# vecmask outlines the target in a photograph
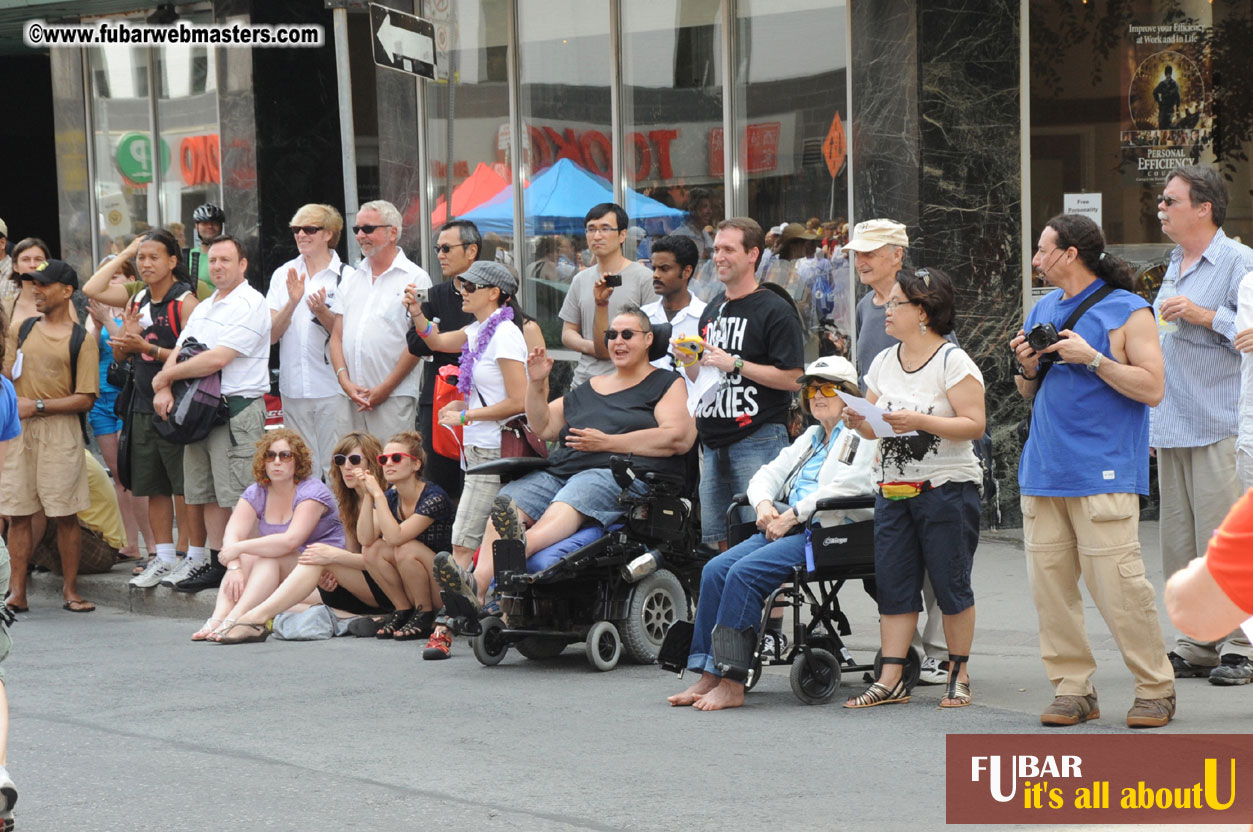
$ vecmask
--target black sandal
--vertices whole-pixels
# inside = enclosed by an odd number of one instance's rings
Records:
[[[404,627],[416,613],[416,609],[406,609],[404,610],[395,610],[391,615],[387,621],[376,633],[376,638],[383,639],[393,639],[397,631]]]
[[[969,681],[964,682],[958,681],[958,674],[963,664],[968,664],[969,655],[958,655],[950,654],[948,658],[949,668],[949,678],[945,698],[947,700],[955,700],[956,704],[946,704],[942,701],[937,707],[942,708],[957,708],[969,706],[972,701],[972,693]]]
[[[877,681],[873,682],[863,693],[846,701],[843,708],[856,709],[874,707],[879,705],[908,703],[911,699],[909,688],[905,685],[903,672],[901,677],[895,685],[890,689]],[[888,657],[881,657],[881,665],[891,664],[905,666],[907,662],[906,658]]]
[[[400,628],[395,631],[393,639],[397,641],[427,639],[433,633],[435,613],[430,611],[425,611],[419,606],[411,618]]]

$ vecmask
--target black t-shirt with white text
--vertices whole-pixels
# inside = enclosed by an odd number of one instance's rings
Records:
[[[786,300],[770,290],[758,289],[744,297],[728,301],[722,294],[708,303],[701,317],[699,329],[708,343],[740,357],[747,362],[800,371],[804,365],[803,338],[801,323],[796,311]],[[764,424],[785,424],[793,393],[768,387],[744,377],[737,371],[726,375],[713,400],[698,407],[695,416],[700,439],[707,447],[721,448],[746,438]]]

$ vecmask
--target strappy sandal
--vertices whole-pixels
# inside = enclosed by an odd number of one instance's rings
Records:
[[[209,638],[222,623],[221,619],[212,618],[208,618],[202,628],[191,635],[191,640],[197,642],[203,642],[208,640]]]
[[[425,611],[420,604],[406,623],[394,632],[393,639],[398,641],[427,639],[433,630],[435,616],[434,612]]]
[[[958,680],[958,675],[962,665],[968,663],[969,656],[950,654],[948,659],[950,668],[948,684],[944,700],[953,700],[953,704],[946,704],[943,700],[937,707],[944,709],[966,707],[972,703],[972,693],[969,681],[963,682]]]
[[[380,639],[390,639],[394,638],[395,634],[404,627],[415,614],[415,609],[407,609],[403,610],[395,610],[384,625],[377,631],[376,637]]]
[[[911,697],[903,675],[891,689],[877,681],[872,683],[863,693],[845,702],[843,707],[850,709],[866,708],[889,704],[898,704],[908,703]],[[881,657],[881,665],[895,664],[903,666],[907,663],[905,658]]]
[[[264,623],[235,623],[217,639],[219,644],[227,645],[264,642],[269,637],[271,630],[268,621]],[[230,635],[235,629],[242,629],[253,631],[248,635],[235,636]]]
[[[222,620],[216,629],[206,636],[205,640],[210,641],[217,642],[223,634],[235,625],[236,621],[228,618]]]

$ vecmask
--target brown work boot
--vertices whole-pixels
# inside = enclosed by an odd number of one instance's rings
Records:
[[[1100,715],[1097,694],[1094,692],[1086,696],[1064,695],[1057,695],[1050,705],[1041,715],[1041,724],[1048,726],[1071,726],[1082,722],[1098,719]]]
[[[1152,699],[1136,698],[1131,708],[1127,714],[1126,724],[1132,728],[1153,728],[1165,726],[1174,717],[1176,698],[1172,695],[1164,698]]]

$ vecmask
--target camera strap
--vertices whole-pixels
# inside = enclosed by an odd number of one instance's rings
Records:
[[[1074,327],[1080,319],[1090,308],[1113,292],[1116,288],[1108,283],[1104,284],[1085,299],[1066,320],[1058,332],[1069,330],[1073,331]],[[1036,390],[1040,389],[1045,376],[1053,363],[1041,363],[1036,380],[1038,385]]]

